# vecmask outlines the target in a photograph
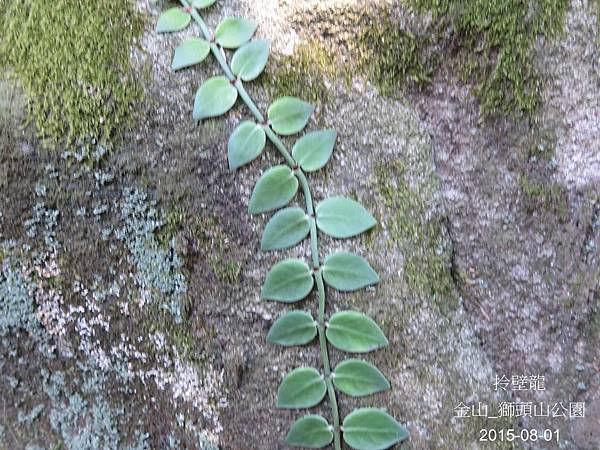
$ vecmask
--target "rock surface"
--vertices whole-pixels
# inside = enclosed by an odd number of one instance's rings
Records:
[[[308,242],[288,251],[261,253],[259,242],[268,215],[250,216],[246,209],[254,184],[262,172],[281,160],[271,146],[254,162],[235,172],[227,170],[226,143],[233,128],[249,114],[239,103],[226,117],[197,124],[190,118],[194,94],[201,81],[220,72],[214,61],[174,74],[170,69],[171,54],[182,35],[154,35],[154,22],[165,5],[145,0],[136,3],[149,20],[142,40],[131,56],[135,68],[144,78],[146,94],[136,124],[123,143],[107,149],[97,144],[88,155],[77,148],[44,150],[30,129],[19,127],[23,94],[7,80],[0,87],[10,101],[0,102],[0,338],[0,390],[4,406],[0,416],[0,448],[135,449],[283,449],[282,437],[301,412],[274,409],[277,387],[283,376],[298,365],[320,366],[318,345],[282,349],[266,343],[265,336],[272,322],[289,307],[259,299],[260,288],[268,268],[283,257],[310,258]],[[342,416],[358,405],[384,407],[410,430],[411,439],[402,449],[490,449],[479,440],[481,428],[560,430],[560,442],[497,442],[494,448],[595,450],[600,439],[600,202],[600,171],[597,19],[587,3],[574,0],[566,17],[564,37],[538,45],[535,56],[547,81],[541,107],[534,120],[483,119],[470,87],[449,71],[440,69],[427,89],[384,96],[357,72],[350,80],[321,75],[330,96],[319,103],[308,127],[337,129],[337,146],[327,167],[309,176],[316,202],[332,195],[346,195],[362,202],[378,220],[378,225],[362,237],[348,240],[320,239],[321,258],[338,249],[364,255],[382,278],[378,285],[349,295],[328,290],[328,314],[345,309],[361,310],[379,323],[391,343],[387,348],[364,356],[387,375],[393,389],[361,400],[339,399]],[[301,18],[322,2],[225,0],[208,10],[207,23],[214,29],[223,15],[242,15],[258,21],[258,35],[272,40],[275,59],[290,56],[307,40]],[[482,402],[494,410],[500,402],[586,403],[585,419],[522,417],[493,419],[456,417],[458,405]],[[545,390],[494,390],[495,377],[544,375]],[[272,99],[269,77],[247,88],[263,112]],[[384,3],[401,21],[414,19],[404,7]],[[335,0],[326,8],[362,8],[361,2]],[[335,53],[338,41],[334,26],[323,42]],[[314,313],[317,301],[314,293],[299,306]],[[333,365],[344,356],[332,350]],[[329,418],[327,403],[317,410]]]

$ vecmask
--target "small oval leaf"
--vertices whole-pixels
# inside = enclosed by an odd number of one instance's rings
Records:
[[[289,203],[296,193],[298,188],[298,181],[293,172],[288,166],[280,165],[271,168],[264,173],[257,182],[252,193],[249,204],[249,212],[252,214],[257,214],[282,207]]]
[[[304,262],[297,259],[287,259],[274,265],[268,273],[264,284],[262,288],[261,297],[267,300],[272,300],[290,303],[301,300],[309,294],[312,289],[314,283],[314,279],[308,265]]]
[[[314,110],[314,107],[308,103],[294,97],[288,97],[286,96],[278,99],[270,105],[267,112],[268,118],[274,131],[281,135],[290,135],[301,131],[306,125],[310,117]]]
[[[250,121],[245,121],[239,125],[232,133],[228,142],[228,160],[230,169],[234,170],[258,157],[265,147],[266,139],[266,134],[262,126]]]
[[[340,252],[330,255],[326,258],[322,269],[324,281],[329,285],[334,288],[341,291],[352,291],[357,290],[372,284],[378,283],[379,277],[364,258],[356,254]]]
[[[267,342],[286,346],[303,345],[308,343],[316,337],[317,333],[317,329],[313,318],[309,313],[302,311],[291,311],[278,318],[271,327],[267,336]]]
[[[390,385],[384,375],[373,365],[365,361],[357,359],[348,359],[338,364],[334,371],[333,383],[337,389],[346,394],[355,397],[368,395],[389,389]]]
[[[191,15],[182,8],[174,7],[163,12],[159,17],[156,28],[156,32],[159,33],[173,32],[182,30],[188,26],[191,20]]]
[[[315,171],[323,167],[329,159],[332,153],[336,141],[337,133],[333,130],[317,130],[306,134],[296,142],[292,150],[293,157],[304,171],[310,172]]]
[[[172,63],[172,68],[174,71],[197,64],[203,61],[209,53],[210,49],[209,43],[202,39],[194,37],[190,37],[180,44],[175,50],[175,51]]]
[[[255,23],[239,17],[228,17],[221,22],[217,27],[215,33],[215,39],[223,48],[233,49],[237,48],[249,41],[258,26]]]
[[[343,197],[331,197],[319,203],[316,208],[316,222],[319,229],[330,236],[337,238],[348,238],[359,234],[369,229],[375,225],[376,221],[370,213],[359,203],[351,199]]]
[[[287,445],[301,447],[312,449],[318,449],[329,445],[333,440],[333,433],[327,421],[322,417],[318,415],[307,415],[296,421],[290,430],[285,440]]]
[[[194,7],[200,9],[206,8],[214,4],[216,0],[193,0],[192,5]]]
[[[310,220],[304,210],[298,207],[290,207],[277,212],[266,225],[261,242],[261,249],[265,251],[288,248],[303,240],[309,232],[310,228]]]
[[[287,409],[302,408],[308,408],[316,405],[324,398],[326,391],[326,384],[323,377],[316,369],[308,367],[302,367],[294,370],[285,376],[278,390],[277,397],[277,408]]]
[[[233,73],[244,81],[250,81],[256,79],[262,72],[267,64],[270,44],[268,40],[255,40],[243,46],[237,50],[233,56],[231,63],[231,69]]]
[[[380,348],[385,347],[389,344],[387,339],[377,324],[369,317],[361,313],[354,311],[343,311],[334,314],[330,319],[326,332],[326,337],[333,346],[343,351],[357,353],[366,353]]]
[[[410,433],[403,427],[391,416],[382,410],[374,408],[361,408],[355,410],[344,419],[343,424],[343,438],[346,443],[353,448],[363,450],[384,450],[408,438]]]
[[[211,117],[215,117],[224,114],[234,105],[237,98],[237,90],[225,76],[216,76],[204,82],[197,92],[194,105],[193,117],[196,121]]]

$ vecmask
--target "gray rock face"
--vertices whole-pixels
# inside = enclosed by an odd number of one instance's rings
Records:
[[[22,112],[17,91],[9,83],[10,112],[2,105],[0,144],[0,321],[3,412],[0,421],[0,448],[137,449],[284,449],[282,440],[293,420],[306,412],[275,410],[276,389],[284,375],[300,365],[321,367],[317,344],[285,349],[267,344],[264,336],[277,316],[293,307],[316,311],[316,295],[290,306],[259,300],[260,287],[269,268],[282,257],[310,258],[308,241],[289,251],[261,253],[259,243],[268,215],[251,217],[246,210],[251,191],[261,173],[281,160],[271,145],[257,160],[233,173],[227,170],[226,143],[233,128],[250,114],[241,104],[222,118],[194,124],[191,115],[194,94],[201,81],[220,72],[214,61],[174,74],[169,69],[172,52],[182,35],[154,35],[154,23],[162,5],[140,0],[139,9],[149,16],[148,30],[131,56],[137,71],[148,74],[142,114],[123,144],[110,148],[44,150],[28,131],[20,132],[13,118]],[[361,310],[379,323],[390,341],[389,347],[363,356],[388,376],[392,390],[359,400],[339,396],[342,417],[358,406],[382,406],[409,428],[411,438],[406,449],[489,449],[480,439],[480,429],[558,429],[561,449],[593,450],[599,441],[600,376],[599,253],[600,241],[598,91],[596,20],[586,3],[573,1],[567,18],[564,38],[536,47],[536,59],[548,82],[537,120],[483,120],[470,88],[448,73],[439,74],[427,90],[386,97],[357,73],[349,80],[321,78],[332,95],[318,104],[308,129],[334,128],[339,138],[329,165],[309,176],[316,202],[333,195],[350,196],[365,205],[378,220],[378,225],[362,237],[343,241],[320,237],[321,260],[332,251],[347,250],[362,254],[381,276],[379,285],[350,295],[327,290],[328,314],[345,309]],[[307,40],[298,19],[318,3],[223,1],[209,10],[206,20],[213,29],[224,15],[243,15],[259,22],[258,35],[273,40],[274,63]],[[586,417],[569,420],[523,416],[494,419],[457,417],[459,405],[489,405],[490,415],[501,402],[585,403]],[[544,375],[546,389],[521,391],[493,389],[496,376]],[[269,81],[262,79],[248,87],[262,112],[271,103]],[[518,442],[517,449],[557,448],[556,443]],[[411,19],[405,9],[386,3],[403,22]],[[360,8],[360,2],[339,1],[331,7]],[[346,356],[331,350],[333,366]],[[330,417],[327,403],[313,410]],[[497,448],[515,448],[508,442],[497,442]],[[335,52],[335,29],[329,43]]]
[[[542,115],[545,121],[556,124],[556,156],[559,163],[557,169],[561,182],[570,188],[584,188],[591,185],[596,187],[600,182],[600,152],[598,147],[600,142],[600,126],[597,119],[599,112],[599,99],[596,93],[600,73],[598,63],[597,17],[589,13],[592,6],[584,1],[573,1],[566,20],[564,38],[553,44],[551,49],[540,58],[540,63],[551,80],[546,92],[547,99]]]

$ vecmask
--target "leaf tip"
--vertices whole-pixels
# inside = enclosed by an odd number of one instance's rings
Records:
[[[380,278],[377,272],[373,271],[374,276],[373,277],[373,284],[376,284],[380,282]]]
[[[382,343],[381,343],[379,348],[384,348],[389,346],[389,342],[388,338],[384,335],[383,336]]]

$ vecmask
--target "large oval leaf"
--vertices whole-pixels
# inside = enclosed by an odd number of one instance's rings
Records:
[[[301,447],[312,449],[318,449],[329,445],[333,440],[333,432],[327,421],[322,417],[318,415],[307,415],[296,421],[290,430],[285,440],[287,445]]]
[[[343,311],[335,314],[330,318],[326,333],[326,337],[333,346],[343,351],[358,353],[366,353],[380,348],[385,347],[389,344],[387,339],[377,324],[369,317],[361,313],[354,311]]]
[[[251,81],[258,77],[264,69],[268,60],[270,44],[268,40],[255,40],[243,46],[237,50],[233,56],[231,63],[231,69],[233,73],[244,81]]]
[[[193,118],[197,120],[201,120],[206,118],[219,116],[227,112],[235,103],[238,93],[236,89],[226,77],[222,76],[216,76],[204,82],[197,92],[194,105]]]
[[[214,4],[216,0],[193,0],[192,5],[193,7],[201,9],[206,8]]]
[[[359,203],[351,199],[343,197],[331,197],[319,203],[316,208],[316,222],[319,229],[330,236],[337,238],[347,238],[362,233],[375,225],[376,221],[370,213]]]
[[[360,256],[355,254],[342,252],[329,255],[325,260],[324,265],[322,269],[325,282],[336,289],[342,291],[354,291],[378,282],[379,278],[376,272],[370,266],[366,260]]]
[[[298,301],[306,297],[313,287],[314,281],[310,268],[306,263],[297,259],[287,259],[274,265],[267,275],[265,282],[262,288],[261,297],[267,300],[273,300],[285,302],[293,302]]]
[[[299,408],[308,408],[316,405],[324,398],[326,391],[326,384],[323,377],[316,369],[308,367],[302,367],[294,370],[284,378],[278,390],[277,399],[277,407],[286,409]]]
[[[160,33],[180,31],[188,26],[191,20],[190,14],[183,9],[175,7],[176,8],[171,8],[165,11],[160,15],[157,23],[156,32]]]
[[[383,450],[388,448],[397,443],[401,442],[409,437],[408,431],[403,427],[391,416],[385,412],[375,408],[361,408],[354,411],[345,418],[343,422],[343,438],[346,443],[353,448],[361,450]]]
[[[348,359],[338,364],[334,371],[333,383],[337,389],[346,394],[355,397],[368,395],[389,389],[390,385],[384,375],[373,365],[365,361],[357,359]]]
[[[302,311],[291,311],[278,318],[271,327],[267,336],[267,341],[274,344],[285,346],[304,345],[314,339],[317,334],[317,328],[314,320],[309,313]]]
[[[262,175],[256,184],[252,193],[249,204],[249,212],[252,214],[257,214],[279,208],[285,206],[293,198],[297,191],[298,185],[298,181],[293,172],[288,166],[281,165],[270,168]]]
[[[180,44],[175,50],[175,51],[172,63],[172,69],[177,70],[197,64],[203,61],[210,51],[210,47],[209,43],[202,39],[195,37],[190,37]]]
[[[277,212],[266,225],[261,242],[261,249],[265,251],[288,248],[303,240],[309,232],[310,228],[310,219],[303,209],[296,207],[290,207]]]
[[[294,97],[282,97],[272,103],[268,109],[267,114],[272,127],[275,132],[282,135],[290,135],[301,131],[306,125],[310,117],[314,110],[314,107],[308,103]]]
[[[215,39],[223,48],[234,49],[239,47],[250,40],[255,31],[257,26],[255,23],[239,17],[230,17],[223,20],[217,27],[215,33]]]
[[[266,139],[266,134],[262,126],[250,121],[245,121],[239,125],[232,133],[228,142],[228,160],[230,169],[235,169],[250,162],[259,156],[265,147]]]
[[[306,134],[296,142],[292,150],[293,157],[304,171],[308,172],[317,170],[323,167],[329,159],[332,153],[336,141],[337,133],[333,130],[317,130]]]

